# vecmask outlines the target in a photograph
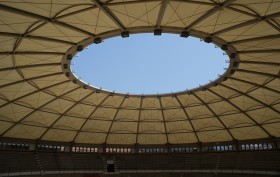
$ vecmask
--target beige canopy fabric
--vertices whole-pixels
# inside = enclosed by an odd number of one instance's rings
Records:
[[[128,145],[137,144],[143,145],[156,144],[182,144],[202,142],[215,142],[280,137],[280,84],[279,80],[280,58],[280,1],[266,0],[132,0],[44,0],[40,1],[32,0],[0,0],[0,137],[5,137],[66,142],[101,144],[121,144]],[[204,89],[178,94],[170,94],[159,96],[128,96],[124,94],[114,94],[104,91],[99,92],[91,88],[85,89],[79,84],[73,83],[73,78],[66,76],[63,66],[70,49],[76,48],[78,44],[89,45],[96,38],[105,38],[118,35],[125,31],[133,33],[144,32],[154,32],[154,29],[160,29],[164,32],[184,31],[194,36],[199,33],[224,42],[234,50],[238,57],[238,68],[225,79],[217,84],[208,86]]]

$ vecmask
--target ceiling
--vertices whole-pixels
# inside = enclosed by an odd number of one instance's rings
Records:
[[[280,137],[280,84],[279,79],[280,59],[280,1],[266,0],[203,0],[78,0],[74,1],[60,0],[12,0],[8,1],[0,0],[0,137],[82,143],[103,144],[139,144],[143,145],[154,144],[182,144],[202,142],[215,142]],[[99,38],[103,39],[118,35],[125,31],[132,33],[153,32],[155,28],[166,32],[179,33],[186,30],[190,35],[202,38],[210,37],[218,46],[225,44],[230,48],[225,52],[237,54],[238,67],[234,68],[234,62],[226,77],[221,77],[217,84],[211,84],[193,91],[173,94],[145,96],[114,94],[104,91],[100,92],[94,88],[85,89],[80,82],[73,84],[73,74],[69,78],[65,75],[68,70],[63,68],[65,63],[70,64],[66,57],[70,54],[74,55],[78,45],[87,46]]]

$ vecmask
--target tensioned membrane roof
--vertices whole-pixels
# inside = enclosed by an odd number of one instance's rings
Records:
[[[214,142],[280,137],[280,84],[279,80],[280,58],[280,1],[274,0],[143,0],[77,0],[73,1],[63,0],[0,0],[0,137],[7,137],[27,139],[99,144],[138,144],[142,145],[151,144],[179,144],[203,142]],[[152,32],[159,28],[163,32],[182,33],[197,37],[212,39],[217,46],[227,45],[225,51],[228,55],[237,54],[231,57],[231,66],[228,74],[223,76],[217,81],[195,90],[172,94],[160,95],[138,95],[115,94],[105,91],[97,91],[94,87],[86,88],[74,78],[72,72],[67,74],[70,62],[67,57],[75,54],[79,45],[86,46],[92,43],[97,38],[104,39],[118,35],[125,31],[132,33]]]

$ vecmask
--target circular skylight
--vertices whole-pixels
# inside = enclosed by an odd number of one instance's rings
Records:
[[[108,39],[97,45],[95,43],[76,55],[72,62],[71,70],[78,77],[86,83],[102,89],[117,92],[135,94],[158,94],[176,92],[192,89],[208,83],[216,79],[225,72],[229,64],[225,61],[229,60],[227,55],[223,54],[222,50],[211,43],[206,43],[197,38],[192,37],[182,38],[175,34],[163,34],[160,36],[155,36],[152,34],[136,34],[126,38],[116,37]]]

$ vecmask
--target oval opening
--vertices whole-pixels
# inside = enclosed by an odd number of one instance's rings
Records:
[[[192,89],[208,83],[216,79],[225,72],[225,70],[229,67],[228,56],[224,54],[222,50],[211,43],[206,43],[197,38],[192,37],[182,38],[175,34],[163,34],[160,36],[155,36],[152,34],[134,34],[127,38],[116,37],[107,39],[100,44],[93,44],[78,54],[72,61],[71,71],[84,82],[99,88],[110,91],[133,94],[159,94],[184,91]]]

